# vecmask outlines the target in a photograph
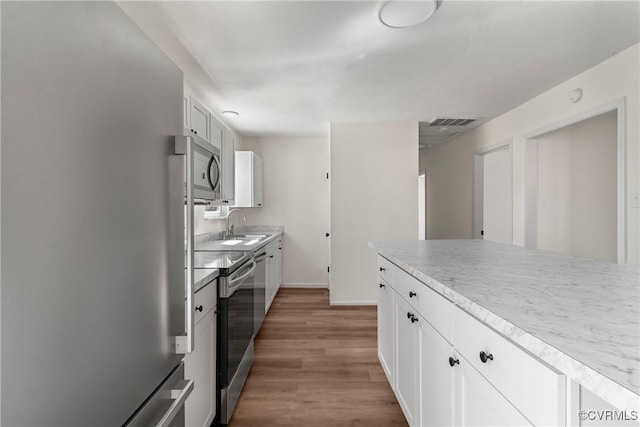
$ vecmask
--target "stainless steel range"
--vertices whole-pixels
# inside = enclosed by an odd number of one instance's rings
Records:
[[[253,345],[254,331],[254,278],[256,266],[252,252],[224,251],[205,251],[194,253],[194,268],[218,268],[220,272],[218,291],[219,319],[218,318],[217,350],[219,365],[218,370],[219,406],[220,422],[224,425],[228,424],[252,364],[254,351]]]

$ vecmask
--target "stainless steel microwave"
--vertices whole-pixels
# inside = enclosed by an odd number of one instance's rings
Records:
[[[211,201],[215,201],[220,200],[221,194],[221,174],[220,149],[216,147],[197,135],[194,134],[186,136],[176,136],[176,154],[186,154],[186,165],[185,169],[187,192],[186,190],[187,197],[197,203],[198,200]]]

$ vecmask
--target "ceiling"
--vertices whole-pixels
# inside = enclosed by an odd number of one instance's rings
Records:
[[[237,110],[241,116],[225,121],[245,136],[327,136],[330,122],[353,123],[396,122],[405,121],[428,122],[435,117],[479,118],[476,125],[507,111],[640,41],[640,3],[636,1],[622,2],[594,1],[462,1],[444,0],[430,20],[418,26],[402,29],[387,28],[378,21],[378,13],[383,2],[363,1],[215,1],[137,2],[123,1],[118,3],[185,73],[185,78],[195,86],[194,91],[218,114],[224,110]]]

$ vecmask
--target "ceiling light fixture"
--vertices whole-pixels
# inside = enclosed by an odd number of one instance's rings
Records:
[[[230,110],[229,110],[222,111],[221,115],[228,117],[238,117],[239,115],[240,114],[236,111]]]
[[[404,28],[414,26],[422,23],[426,21],[431,17],[438,7],[439,3],[437,0],[426,0],[414,1],[392,0],[385,3],[380,10],[379,15],[379,20],[386,26],[392,28]]]

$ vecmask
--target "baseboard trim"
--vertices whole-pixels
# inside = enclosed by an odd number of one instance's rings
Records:
[[[327,289],[329,284],[325,283],[282,283],[281,287],[284,288],[320,288]]]
[[[375,300],[358,300],[354,301],[330,301],[330,305],[333,306],[350,306],[348,305],[357,306],[377,306],[377,301]]]

